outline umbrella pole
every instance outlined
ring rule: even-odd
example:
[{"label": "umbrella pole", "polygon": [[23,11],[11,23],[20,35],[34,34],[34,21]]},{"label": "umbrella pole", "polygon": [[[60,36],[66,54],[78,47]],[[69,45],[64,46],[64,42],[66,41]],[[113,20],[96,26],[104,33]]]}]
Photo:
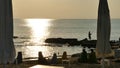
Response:
[{"label": "umbrella pole", "polygon": [[106,68],[105,67],[104,55],[102,57],[102,68]]},{"label": "umbrella pole", "polygon": [[3,64],[3,68],[6,68],[6,64]]}]

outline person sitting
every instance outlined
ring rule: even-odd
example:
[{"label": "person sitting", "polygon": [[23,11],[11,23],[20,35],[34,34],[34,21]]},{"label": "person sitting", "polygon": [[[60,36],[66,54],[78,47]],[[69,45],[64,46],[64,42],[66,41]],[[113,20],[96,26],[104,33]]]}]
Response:
[{"label": "person sitting", "polygon": [[57,64],[57,57],[56,53],[54,53],[52,59],[51,60],[51,64]]},{"label": "person sitting", "polygon": [[67,52],[65,51],[64,50],[62,57],[62,64],[66,63],[64,64],[68,63],[70,67],[70,61],[67,56]]},{"label": "person sitting", "polygon": [[64,60],[69,59],[67,57],[67,53],[68,52],[64,51],[62,56],[62,60]]},{"label": "person sitting", "polygon": [[87,63],[88,59],[87,58],[87,53],[84,48],[83,50],[80,57],[79,56],[78,62],[83,63]]},{"label": "person sitting", "polygon": [[47,60],[43,57],[42,52],[39,52],[38,63],[41,64],[48,64]]},{"label": "person sitting", "polygon": [[97,59],[95,53],[93,49],[91,49],[91,53],[89,54],[88,59],[89,63],[97,63]]},{"label": "person sitting", "polygon": [[16,58],[16,63],[19,64],[23,62],[22,57],[22,52],[18,52],[17,59]]}]

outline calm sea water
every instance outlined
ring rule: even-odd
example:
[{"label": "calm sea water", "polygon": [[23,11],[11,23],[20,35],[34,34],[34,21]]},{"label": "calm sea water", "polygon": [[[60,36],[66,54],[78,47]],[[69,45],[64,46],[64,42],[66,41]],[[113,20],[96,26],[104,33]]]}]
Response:
[{"label": "calm sea water", "polygon": [[[96,39],[96,35],[97,21],[96,19],[14,19],[14,36],[18,36],[20,38],[14,39],[16,49],[17,53],[18,51],[22,51],[23,52],[23,56],[24,58],[29,57],[35,57],[39,56],[37,55],[39,51],[42,51],[44,56],[49,56],[53,54],[54,52],[57,53],[62,54],[63,52],[64,51],[68,51],[66,52],[70,55],[76,53],[80,53],[82,51],[82,47],[80,46],[69,47],[65,46],[61,47],[54,47],[46,46],[42,45],[45,44],[44,41],[47,38],[77,38],[79,40],[81,40],[85,38],[88,38],[88,32],[90,31],[92,34],[92,39]],[[112,19],[111,22],[111,40],[118,40],[118,39],[120,36],[120,19]]]}]

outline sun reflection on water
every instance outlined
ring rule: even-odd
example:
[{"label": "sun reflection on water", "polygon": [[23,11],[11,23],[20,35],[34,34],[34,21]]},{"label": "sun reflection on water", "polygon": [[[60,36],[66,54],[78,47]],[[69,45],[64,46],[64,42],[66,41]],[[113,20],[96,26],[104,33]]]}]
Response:
[{"label": "sun reflection on water", "polygon": [[31,38],[30,42],[35,43],[33,44],[38,45],[44,43],[45,38],[49,35],[49,30],[48,32],[49,28],[51,19],[26,19],[27,25],[27,26],[31,28]]},{"label": "sun reflection on water", "polygon": [[33,57],[38,57],[38,52],[42,52],[42,53],[44,57],[49,56],[51,55],[50,50],[51,52],[51,47],[43,46],[26,46],[24,50],[25,50],[24,54],[26,55],[23,57],[28,57],[26,56]]}]

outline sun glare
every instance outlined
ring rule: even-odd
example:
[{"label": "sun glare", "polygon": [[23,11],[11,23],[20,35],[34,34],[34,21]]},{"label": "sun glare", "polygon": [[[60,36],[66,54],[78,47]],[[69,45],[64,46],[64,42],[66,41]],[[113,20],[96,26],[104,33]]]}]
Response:
[{"label": "sun glare", "polygon": [[36,43],[34,44],[39,44],[43,43],[44,40],[49,34],[48,28],[49,29],[48,27],[50,26],[50,20],[52,19],[26,19],[27,25],[28,26],[31,28],[31,34],[32,32],[31,37],[31,42]]}]

